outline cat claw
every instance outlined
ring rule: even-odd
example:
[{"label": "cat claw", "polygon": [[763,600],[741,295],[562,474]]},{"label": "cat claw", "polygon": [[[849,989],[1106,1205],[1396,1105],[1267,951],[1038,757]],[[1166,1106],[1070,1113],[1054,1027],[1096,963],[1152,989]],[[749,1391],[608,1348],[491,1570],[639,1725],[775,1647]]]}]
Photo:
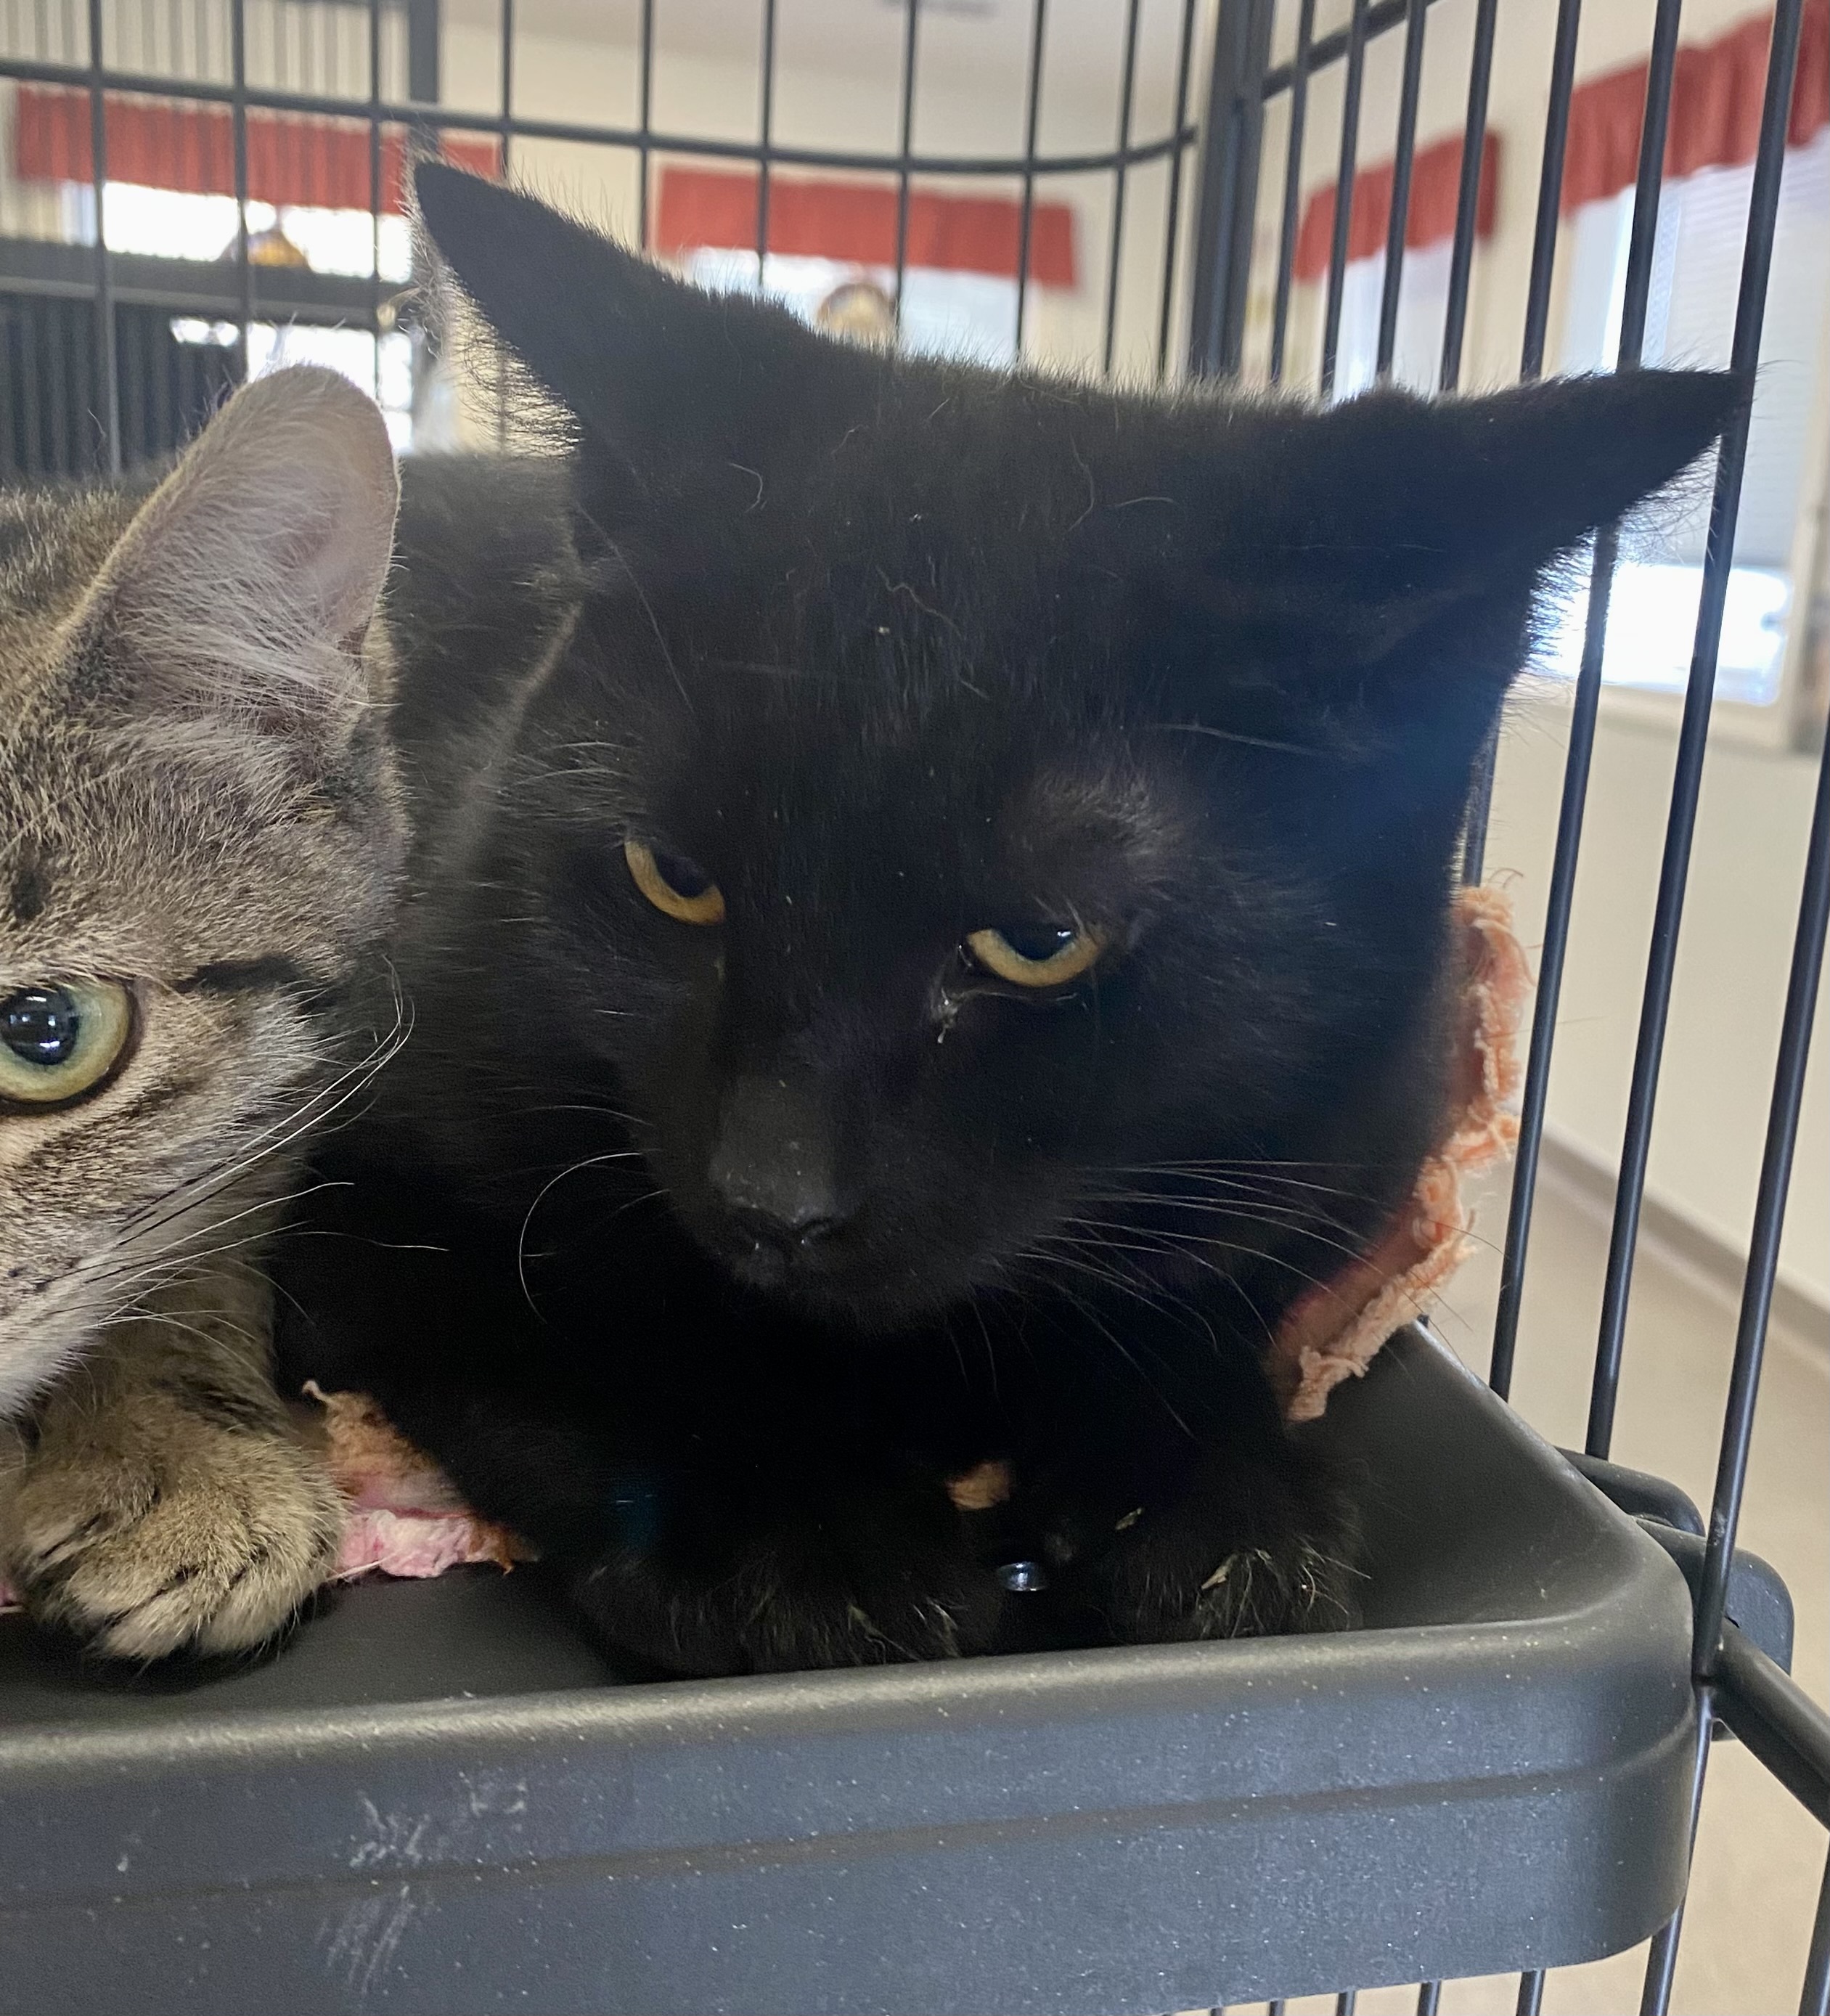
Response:
[{"label": "cat claw", "polygon": [[65,1458],[52,1454],[27,1458],[12,1476],[0,1511],[0,1553],[28,1611],[102,1657],[146,1662],[182,1653],[215,1657],[250,1652],[275,1637],[333,1568],[343,1521],[343,1504],[328,1476],[304,1448],[282,1433],[226,1428],[173,1410],[157,1440]]}]

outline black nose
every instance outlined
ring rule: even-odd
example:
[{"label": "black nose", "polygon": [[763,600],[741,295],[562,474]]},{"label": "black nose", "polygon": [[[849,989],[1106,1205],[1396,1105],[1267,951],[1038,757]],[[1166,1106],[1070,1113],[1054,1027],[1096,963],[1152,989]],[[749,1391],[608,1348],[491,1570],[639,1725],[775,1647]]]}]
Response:
[{"label": "black nose", "polygon": [[834,1126],[814,1087],[771,1074],[739,1079],[728,1093],[707,1172],[709,1185],[747,1237],[782,1249],[811,1245],[840,1229],[855,1213],[855,1204],[839,1182]]}]

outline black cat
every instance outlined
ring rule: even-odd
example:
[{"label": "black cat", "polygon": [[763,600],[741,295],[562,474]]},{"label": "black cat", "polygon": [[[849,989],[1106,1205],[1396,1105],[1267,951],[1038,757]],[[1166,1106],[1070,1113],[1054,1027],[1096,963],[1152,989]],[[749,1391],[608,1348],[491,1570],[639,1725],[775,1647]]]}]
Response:
[{"label": "black cat", "polygon": [[[415,898],[396,956],[415,1026],[374,1108],[320,1157],[350,1238],[299,1241],[293,1260],[308,1369],[369,1384],[481,1507],[537,1541],[602,1636],[666,1670],[706,1672],[1330,1626],[1350,1617],[1350,1518],[1336,1485],[1282,1424],[1260,1360],[1280,1314],[1381,1229],[1439,1129],[1451,866],[1473,766],[1522,661],[1546,563],[1681,470],[1713,441],[1739,394],[1724,376],[1646,372],[1433,404],[1387,391],[1333,409],[1137,393],[884,356],[818,338],[777,308],[693,291],[526,196],[434,166],[418,176],[424,222],[476,304],[577,422],[567,462],[436,463],[409,470],[394,619],[404,662],[399,729],[421,828]],[[946,1481],[992,1463],[1005,1503],[962,1510]]]}]

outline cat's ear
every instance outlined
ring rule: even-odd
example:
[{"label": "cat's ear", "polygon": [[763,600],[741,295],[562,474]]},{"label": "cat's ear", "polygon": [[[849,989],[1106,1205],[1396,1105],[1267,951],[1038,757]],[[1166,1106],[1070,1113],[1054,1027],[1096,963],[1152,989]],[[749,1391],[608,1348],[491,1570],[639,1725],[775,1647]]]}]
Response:
[{"label": "cat's ear", "polygon": [[1427,401],[1393,390],[1378,391],[1321,413],[1268,415],[1249,481],[1232,492],[1222,539],[1209,550],[1208,589],[1240,610],[1323,635],[1354,664],[1375,661],[1436,619],[1521,590],[1551,560],[1663,488],[1711,446],[1749,391],[1732,373],[1649,370],[1537,383],[1483,396]]},{"label": "cat's ear", "polygon": [[399,484],[386,429],[374,403],[337,373],[299,365],[259,379],[235,394],[138,512],[106,560],[73,624],[74,668],[115,723],[144,742],[289,773],[331,766],[379,699],[376,670],[363,649],[390,563]]},{"label": "cat's ear", "polygon": [[713,294],[685,283],[527,194],[433,161],[415,171],[419,219],[457,283],[490,326],[602,449],[664,489],[684,471],[749,472],[734,491],[749,500],[755,481],[834,443],[875,399],[885,366],[870,353],[814,333],[782,308],[738,294]]}]

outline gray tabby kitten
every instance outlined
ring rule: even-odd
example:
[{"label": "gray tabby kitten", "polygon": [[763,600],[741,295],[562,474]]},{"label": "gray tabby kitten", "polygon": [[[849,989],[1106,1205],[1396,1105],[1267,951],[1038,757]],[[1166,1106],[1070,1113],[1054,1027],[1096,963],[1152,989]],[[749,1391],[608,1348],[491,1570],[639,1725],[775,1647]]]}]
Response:
[{"label": "gray tabby kitten", "polygon": [[270,1379],[271,1299],[259,1253],[297,1175],[301,1137],[360,1089],[379,1050],[339,1027],[337,992],[385,923],[404,846],[404,815],[385,733],[386,650],[376,608],[389,563],[398,483],[380,416],[357,389],[327,370],[278,372],[238,393],[158,487],[0,497],[0,1563],[31,1611],[104,1654],[133,1658],[240,1651],[270,1636],[332,1564],[342,1519],[336,1490],[293,1430]]}]

